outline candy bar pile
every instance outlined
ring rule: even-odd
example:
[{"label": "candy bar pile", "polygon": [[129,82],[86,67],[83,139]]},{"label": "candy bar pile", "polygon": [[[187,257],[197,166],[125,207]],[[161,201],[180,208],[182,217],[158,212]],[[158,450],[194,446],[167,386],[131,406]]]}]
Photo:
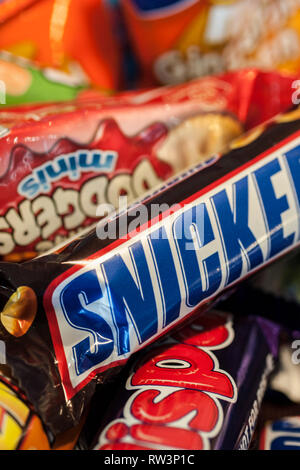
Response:
[{"label": "candy bar pile", "polygon": [[183,0],[3,0],[0,9],[0,450],[98,450],[118,460],[124,451],[148,451],[161,456],[206,450],[300,450],[300,2],[295,0],[235,0],[229,1]]}]

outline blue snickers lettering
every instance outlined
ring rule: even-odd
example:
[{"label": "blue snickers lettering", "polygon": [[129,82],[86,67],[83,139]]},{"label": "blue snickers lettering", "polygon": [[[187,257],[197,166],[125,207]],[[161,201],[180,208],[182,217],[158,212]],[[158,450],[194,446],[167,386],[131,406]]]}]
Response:
[{"label": "blue snickers lettering", "polygon": [[300,146],[299,146],[295,148],[286,153],[285,158],[289,167],[291,176],[293,180],[294,185],[298,201],[299,207],[300,205]]},{"label": "blue snickers lettering", "polygon": [[[219,256],[217,252],[210,255],[203,259],[201,259],[202,252],[206,252],[201,249],[215,240],[206,206],[205,204],[200,204],[191,208],[179,216],[174,223],[173,228],[174,239],[176,240],[186,292],[186,303],[188,307],[193,307],[199,304],[203,299],[208,297],[214,293],[218,288],[221,282],[221,269]],[[202,264],[202,270],[203,274],[201,275],[199,262]],[[199,252],[199,261],[196,253]]]},{"label": "blue snickers lettering", "polygon": [[164,306],[163,328],[167,326],[179,317],[181,302],[181,296],[178,279],[170,246],[167,236],[165,228],[162,227],[157,230],[148,236],[148,240],[150,244],[151,250],[157,271],[157,276],[159,281],[161,293],[162,302]]},{"label": "blue snickers lettering", "polygon": [[233,206],[234,208],[232,213],[226,190],[222,190],[211,198],[216,211],[228,261],[229,272],[227,283],[228,285],[240,277],[242,270],[242,251],[247,255],[248,268],[253,269],[257,266],[263,263],[263,254],[252,231],[249,227],[249,201],[248,178],[247,176],[233,184],[234,203]]},{"label": "blue snickers lettering", "polygon": [[300,438],[295,436],[281,436],[279,437],[274,439],[271,443],[270,449],[273,450],[299,450],[300,448]]},{"label": "blue snickers lettering", "polygon": [[282,420],[275,421],[272,425],[272,429],[273,431],[286,432],[299,433],[300,435],[300,426],[288,420],[286,420],[282,419]]},{"label": "blue snickers lettering", "polygon": [[267,223],[270,234],[270,250],[268,258],[271,258],[282,251],[293,243],[295,235],[295,232],[287,237],[284,237],[281,214],[289,209],[288,199],[285,195],[277,199],[274,189],[271,178],[276,174],[280,172],[281,168],[277,158],[270,162],[254,172],[264,208]]},{"label": "blue snickers lettering", "polygon": [[129,250],[135,269],[138,286],[136,283],[121,256],[118,254],[109,259],[102,264],[111,298],[111,307],[118,336],[118,354],[122,355],[130,352],[130,336],[133,334],[129,331],[128,316],[133,326],[140,345],[141,344],[157,333],[158,322],[157,319],[157,310],[154,293],[147,261],[142,244],[138,242],[130,246]]},{"label": "blue snickers lettering", "polygon": [[[81,374],[98,364],[102,362],[110,356],[114,347],[113,335],[110,327],[106,321],[98,314],[93,313],[88,309],[88,305],[102,298],[102,291],[98,280],[96,271],[92,270],[84,273],[70,282],[63,290],[61,294],[61,304],[67,321],[74,327],[90,334],[84,339],[73,347],[73,353],[75,361],[77,374]],[[93,340],[89,339],[92,334]]]}]

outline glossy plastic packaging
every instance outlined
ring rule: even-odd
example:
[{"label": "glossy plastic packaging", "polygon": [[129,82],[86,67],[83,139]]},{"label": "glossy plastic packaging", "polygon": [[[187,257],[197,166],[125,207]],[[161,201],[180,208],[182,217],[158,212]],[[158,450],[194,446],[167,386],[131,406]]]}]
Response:
[{"label": "glossy plastic packaging", "polygon": [[138,92],[126,93],[108,98],[94,92],[83,92],[76,101],[44,105],[33,104],[21,107],[8,108],[0,110],[0,208],[0,254],[5,260],[16,261],[29,258],[53,247],[75,233],[90,226],[104,214],[118,207],[122,196],[126,196],[127,202],[131,202],[169,177],[194,164],[203,162],[215,153],[224,152],[231,140],[242,132],[243,128],[248,129],[290,106],[293,78],[271,73],[260,73],[255,69],[217,77],[213,77],[174,87],[154,89]]},{"label": "glossy plastic packaging", "polygon": [[191,317],[193,313],[206,310],[226,291],[253,273],[299,245],[300,149],[300,111],[296,109],[286,114],[280,115],[233,142],[229,153],[192,168],[170,180],[132,205],[101,221],[89,233],[76,237],[67,244],[31,261],[22,264],[4,263],[0,265],[1,294],[0,335],[6,343],[8,365],[45,423],[54,434],[78,423],[94,392],[96,383],[107,381],[133,354]]},{"label": "glossy plastic packaging", "polygon": [[0,450],[50,450],[50,444],[42,423],[40,419],[34,411],[22,393],[6,379],[0,374]]},{"label": "glossy plastic packaging", "polygon": [[220,449],[227,450],[248,448],[255,428],[260,407],[274,362],[277,347],[278,327],[257,317],[239,318],[213,310],[201,316],[191,324],[172,334],[164,340],[140,353],[123,375],[123,379],[103,416],[99,418],[100,431],[94,448],[98,450],[195,450]]},{"label": "glossy plastic packaging", "polygon": [[300,419],[299,415],[294,417],[288,417],[279,419],[272,422],[272,421],[267,422],[265,426],[260,435],[259,448],[261,450],[300,450]]}]

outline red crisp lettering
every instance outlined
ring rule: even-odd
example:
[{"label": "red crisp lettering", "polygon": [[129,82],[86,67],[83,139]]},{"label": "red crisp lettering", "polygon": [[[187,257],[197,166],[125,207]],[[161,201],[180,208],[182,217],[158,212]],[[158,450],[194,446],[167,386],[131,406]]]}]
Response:
[{"label": "red crisp lettering", "polygon": [[197,414],[190,419],[189,424],[190,427],[200,431],[211,432],[214,428],[218,419],[218,409],[214,400],[208,395],[199,391],[191,390],[179,390],[171,394],[159,401],[153,402],[161,393],[156,390],[147,390],[137,395],[132,404],[131,409],[132,415],[143,423],[154,424],[167,424],[177,420],[185,416],[192,411],[196,410]]},{"label": "red crisp lettering", "polygon": [[[189,345],[181,344],[175,344],[175,345],[158,348],[156,354],[151,353],[151,357],[142,365],[138,369],[132,377],[132,385],[137,386],[149,385],[156,386],[174,386],[182,388],[211,392],[230,398],[232,398],[234,394],[233,386],[229,378],[223,372],[214,371],[214,362],[207,352]],[[176,363],[181,365],[176,369]]]},{"label": "red crisp lettering", "polygon": [[211,312],[207,315],[201,315],[199,319],[192,324],[187,326],[174,335],[174,337],[178,342],[197,346],[208,347],[220,346],[228,339],[229,333],[226,323],[228,322],[228,316],[215,312]]}]

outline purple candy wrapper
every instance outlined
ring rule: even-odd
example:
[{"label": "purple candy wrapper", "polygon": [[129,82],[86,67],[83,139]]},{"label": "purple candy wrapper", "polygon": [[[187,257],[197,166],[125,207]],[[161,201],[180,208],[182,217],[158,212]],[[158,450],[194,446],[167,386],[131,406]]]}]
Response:
[{"label": "purple candy wrapper", "polygon": [[251,441],[260,407],[274,363],[278,342],[279,327],[266,320],[257,317],[233,318],[231,314],[212,311],[205,315],[201,315],[196,321],[140,353],[126,370],[119,391],[111,401],[104,418],[99,424],[100,430],[94,448],[100,450],[121,450],[228,449],[247,449]]}]

